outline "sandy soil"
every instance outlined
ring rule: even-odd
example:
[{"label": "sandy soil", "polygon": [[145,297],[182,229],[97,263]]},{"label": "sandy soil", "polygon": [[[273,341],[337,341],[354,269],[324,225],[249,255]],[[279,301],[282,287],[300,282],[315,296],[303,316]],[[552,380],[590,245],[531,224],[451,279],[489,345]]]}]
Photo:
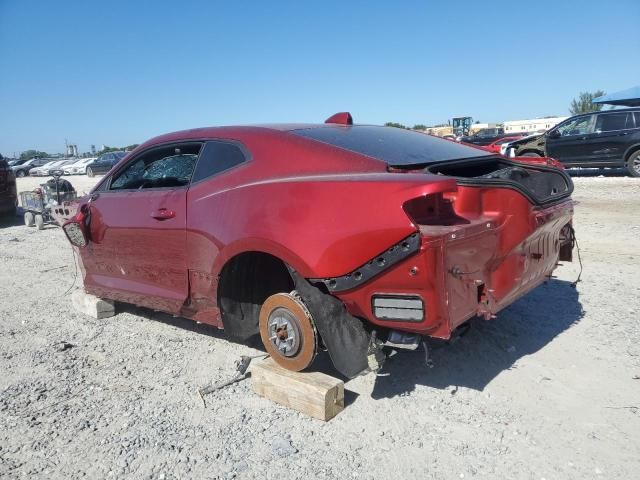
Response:
[{"label": "sandy soil", "polygon": [[[75,278],[71,249],[57,227],[38,231],[24,227],[19,219],[0,225],[0,478],[73,478],[409,478],[628,479],[640,476],[640,251],[640,180],[622,177],[575,178],[576,228],[585,269],[576,290],[570,284],[578,275],[577,263],[559,267],[556,277],[488,322],[477,319],[467,336],[434,352],[435,369],[423,366],[420,353],[395,355],[386,365],[387,376],[367,375],[348,382],[348,408],[329,423],[318,422],[252,394],[248,380],[209,396],[206,410],[195,392],[201,386],[231,377],[238,356],[256,351],[228,342],[215,329],[132,306],[121,306],[116,317],[96,321],[72,310],[69,294]],[[88,189],[95,179],[71,177],[78,190]],[[44,179],[18,179],[19,190],[29,189]]]}]

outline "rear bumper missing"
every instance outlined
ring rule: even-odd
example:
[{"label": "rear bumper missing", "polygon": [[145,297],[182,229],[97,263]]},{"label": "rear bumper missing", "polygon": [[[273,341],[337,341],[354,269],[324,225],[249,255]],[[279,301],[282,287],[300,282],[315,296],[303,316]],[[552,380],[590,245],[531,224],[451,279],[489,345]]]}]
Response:
[{"label": "rear bumper missing", "polygon": [[365,319],[375,326],[449,339],[453,330],[473,316],[479,315],[489,318],[542,283],[555,268],[562,252],[564,259],[569,248],[565,234],[573,213],[573,204],[570,200],[546,209],[529,209],[528,215],[481,215],[465,224],[446,226],[419,226],[418,249],[367,281],[351,289],[332,293],[342,300],[351,314]]}]

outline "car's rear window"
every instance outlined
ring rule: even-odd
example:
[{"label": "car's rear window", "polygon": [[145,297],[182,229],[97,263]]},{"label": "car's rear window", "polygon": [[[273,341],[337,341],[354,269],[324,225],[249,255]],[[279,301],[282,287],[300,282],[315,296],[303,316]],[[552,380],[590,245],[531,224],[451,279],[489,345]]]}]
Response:
[{"label": "car's rear window", "polygon": [[376,126],[323,126],[303,129],[292,130],[291,133],[332,145],[381,160],[392,166],[425,165],[445,161],[491,155],[491,153],[448,140],[401,128]]}]

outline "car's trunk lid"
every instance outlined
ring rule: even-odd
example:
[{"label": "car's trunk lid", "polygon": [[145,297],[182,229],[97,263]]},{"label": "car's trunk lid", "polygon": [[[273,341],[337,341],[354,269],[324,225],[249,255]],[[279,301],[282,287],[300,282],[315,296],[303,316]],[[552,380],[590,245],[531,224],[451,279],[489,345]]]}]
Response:
[{"label": "car's trunk lid", "polygon": [[455,177],[459,185],[470,186],[493,186],[513,189],[518,191],[530,200],[532,204],[540,206],[556,203],[570,196],[573,190],[573,183],[568,175],[562,169],[536,164],[531,164],[509,160],[499,157],[488,157],[439,163],[425,168],[425,172]]}]

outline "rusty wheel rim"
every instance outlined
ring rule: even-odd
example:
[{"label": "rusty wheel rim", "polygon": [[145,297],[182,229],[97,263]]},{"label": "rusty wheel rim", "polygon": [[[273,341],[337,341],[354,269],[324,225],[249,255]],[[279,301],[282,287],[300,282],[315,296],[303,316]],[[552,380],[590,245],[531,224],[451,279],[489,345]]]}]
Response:
[{"label": "rusty wheel rim", "polygon": [[301,300],[291,294],[280,293],[271,296],[266,300],[261,308],[259,322],[261,339],[265,348],[270,355],[280,366],[293,371],[301,371],[310,365],[315,357],[317,350],[317,333],[311,316]]}]

